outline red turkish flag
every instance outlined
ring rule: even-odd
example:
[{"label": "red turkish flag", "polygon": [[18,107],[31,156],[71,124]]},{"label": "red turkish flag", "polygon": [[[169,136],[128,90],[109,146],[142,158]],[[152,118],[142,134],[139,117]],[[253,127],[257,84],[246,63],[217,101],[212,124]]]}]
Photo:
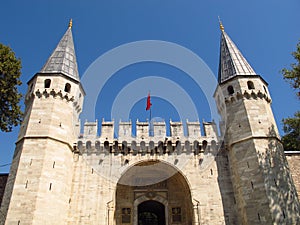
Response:
[{"label": "red turkish flag", "polygon": [[150,110],[150,108],[152,105],[150,97],[150,91],[148,94],[147,101],[146,110]]}]

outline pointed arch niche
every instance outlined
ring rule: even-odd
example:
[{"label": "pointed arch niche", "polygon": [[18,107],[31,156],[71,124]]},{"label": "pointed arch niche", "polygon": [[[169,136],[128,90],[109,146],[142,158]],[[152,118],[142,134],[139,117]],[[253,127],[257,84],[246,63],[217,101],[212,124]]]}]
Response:
[{"label": "pointed arch niche", "polygon": [[[149,210],[149,215],[157,210],[151,209],[151,205],[162,205],[164,213],[163,217],[161,215],[157,218],[163,218],[164,221],[158,221],[158,225],[165,224],[169,224],[178,223],[184,225],[193,224],[193,206],[190,189],[188,182],[179,170],[172,165],[158,160],[152,160],[148,161],[143,161],[133,165],[125,171],[119,180],[117,185],[115,197],[115,211],[114,218],[117,225],[120,225],[128,223],[135,225],[139,225],[142,219],[141,215],[145,216]],[[130,215],[122,213],[124,212],[130,212]]]}]

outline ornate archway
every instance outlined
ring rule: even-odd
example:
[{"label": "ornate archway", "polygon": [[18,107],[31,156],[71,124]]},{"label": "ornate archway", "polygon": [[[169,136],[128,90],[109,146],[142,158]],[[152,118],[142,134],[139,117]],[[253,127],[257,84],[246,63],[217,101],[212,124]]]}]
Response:
[{"label": "ornate archway", "polygon": [[122,176],[117,184],[116,193],[115,218],[116,224],[120,225],[128,223],[136,225],[147,224],[147,221],[152,221],[152,225],[163,225],[171,223],[178,223],[184,225],[188,225],[192,223],[193,217],[193,209],[189,185],[185,178],[177,168],[164,162],[151,160],[140,162],[130,167]]}]

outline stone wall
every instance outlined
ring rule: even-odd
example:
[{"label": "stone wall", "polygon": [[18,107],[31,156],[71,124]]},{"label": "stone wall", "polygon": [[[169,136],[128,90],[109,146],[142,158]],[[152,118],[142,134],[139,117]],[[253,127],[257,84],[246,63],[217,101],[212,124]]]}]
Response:
[{"label": "stone wall", "polygon": [[292,177],[297,191],[298,197],[299,199],[300,193],[300,151],[294,152],[288,151],[290,152],[285,152],[285,153],[289,166]]},{"label": "stone wall", "polygon": [[[133,221],[137,221],[137,206],[144,201],[153,200],[162,203],[165,207],[168,224],[184,225],[195,224],[238,224],[230,176],[229,166],[225,151],[219,151],[217,155],[211,152],[187,153],[183,146],[182,153],[176,153],[151,154],[150,152],[124,155],[120,153],[97,152],[92,144],[91,152],[84,151],[74,156],[74,174],[72,184],[72,192],[69,201],[69,207],[68,224],[89,224],[93,221],[98,224],[123,224],[121,219]],[[174,222],[173,211],[181,208],[181,222]],[[161,182],[166,184],[160,186]]]}]

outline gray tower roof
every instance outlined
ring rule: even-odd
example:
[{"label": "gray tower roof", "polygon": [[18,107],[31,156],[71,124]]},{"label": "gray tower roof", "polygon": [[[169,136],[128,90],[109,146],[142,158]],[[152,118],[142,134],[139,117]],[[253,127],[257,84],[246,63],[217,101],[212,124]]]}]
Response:
[{"label": "gray tower roof", "polygon": [[71,29],[72,25],[72,21],[70,21],[69,27],[53,52],[41,70],[40,73],[61,73],[65,75],[78,81],[79,81],[79,76],[76,57],[75,52],[73,38]]},{"label": "gray tower roof", "polygon": [[240,75],[256,75],[255,71],[253,69],[247,61],[233,42],[224,30],[224,28],[221,23],[220,26],[222,32],[221,36],[220,51],[219,72],[218,77],[218,82],[221,83],[235,76]]}]

